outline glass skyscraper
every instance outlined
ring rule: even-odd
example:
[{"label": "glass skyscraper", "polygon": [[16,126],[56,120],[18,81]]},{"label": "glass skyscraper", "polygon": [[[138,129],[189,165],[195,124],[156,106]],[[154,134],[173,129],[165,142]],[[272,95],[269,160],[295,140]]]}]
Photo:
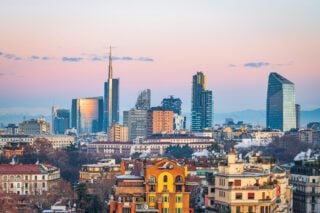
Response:
[{"label": "glass skyscraper", "polygon": [[207,128],[211,128],[213,123],[213,100],[212,91],[208,90],[206,90],[206,76],[201,72],[197,72],[197,74],[193,76],[192,95],[192,101],[191,130],[194,131],[201,131]]},{"label": "glass skyscraper", "polygon": [[104,129],[107,133],[108,131],[112,125],[119,122],[119,79],[113,79],[112,59],[111,54],[111,49],[110,47],[109,63],[109,67],[108,80],[104,85]]},{"label": "glass skyscraper", "polygon": [[87,98],[73,99],[72,102],[72,127],[77,129],[79,135],[80,134],[88,134],[102,131],[103,123],[103,97],[95,97],[91,98]]},{"label": "glass skyscraper", "polygon": [[57,107],[53,106],[52,109],[52,133],[57,134],[64,134],[66,130],[70,128],[70,110],[66,109],[58,109]]},{"label": "glass skyscraper", "polygon": [[267,128],[275,129],[283,131],[288,131],[296,128],[296,117],[295,94],[295,89],[293,83],[277,73],[273,72],[269,76],[268,84],[267,99]]},{"label": "glass skyscraper", "polygon": [[151,91],[150,89],[146,89],[141,92],[140,93],[138,96],[135,107],[136,107],[137,110],[148,110],[150,109],[151,101]]},{"label": "glass skyscraper", "polygon": [[171,110],[176,114],[180,115],[181,113],[181,108],[182,102],[180,98],[175,98],[172,96],[168,97],[170,98],[164,98],[162,101],[162,106],[163,108]]}]

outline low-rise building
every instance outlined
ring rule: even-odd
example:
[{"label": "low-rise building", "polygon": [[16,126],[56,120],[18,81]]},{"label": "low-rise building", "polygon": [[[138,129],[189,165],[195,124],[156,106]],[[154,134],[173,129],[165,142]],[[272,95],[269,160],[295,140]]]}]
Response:
[{"label": "low-rise building", "polygon": [[111,142],[127,142],[128,140],[128,128],[129,127],[118,124],[113,124],[110,129],[108,133],[108,140]]},{"label": "low-rise building", "polygon": [[0,164],[0,191],[7,193],[14,193],[22,195],[30,195],[41,194],[45,191],[49,191],[50,187],[57,183],[60,179],[60,169],[51,165],[45,164]]},{"label": "low-rise building", "polygon": [[75,138],[74,136],[64,135],[41,135],[36,137],[36,139],[38,139],[43,138],[49,141],[49,143],[51,143],[53,148],[56,149],[60,149],[67,148],[69,146],[74,144],[75,142]]},{"label": "low-rise building", "polygon": [[242,159],[238,160],[235,152],[232,150],[228,155],[227,162],[221,163],[218,167],[218,172],[214,176],[214,180],[209,181],[208,194],[208,206],[206,212],[222,212],[226,211],[238,213],[243,212],[271,213],[272,212],[292,212],[292,188],[288,184],[288,177],[285,171],[278,167],[273,167],[272,162],[262,162],[257,158],[251,158],[247,164]]},{"label": "low-rise building", "polygon": [[34,141],[34,137],[30,135],[22,135],[24,134],[18,135],[12,135],[7,134],[3,135],[0,135],[0,146],[3,146],[9,143],[27,143],[31,145]]},{"label": "low-rise building", "polygon": [[43,118],[39,118],[37,119],[33,119],[25,121],[19,124],[19,133],[24,134],[36,135],[43,134],[50,134],[50,123],[46,122]]},{"label": "low-rise building", "polygon": [[115,164],[115,160],[113,159],[104,159],[95,164],[86,164],[81,166],[80,173],[80,177],[79,182],[84,183],[88,182],[90,183],[94,182],[99,179],[107,179],[112,180],[116,178],[114,177],[119,175],[124,174],[124,168],[119,164]]},{"label": "low-rise building", "polygon": [[309,159],[298,159],[295,164],[291,169],[290,174],[291,172],[290,183],[293,187],[293,212],[298,213],[313,213],[320,212],[320,160],[315,158]]},{"label": "low-rise building", "polygon": [[167,159],[163,159],[158,161],[150,163],[151,164],[144,163],[144,172],[143,176],[129,175],[125,175],[117,176],[117,179],[114,194],[110,202],[110,213],[127,212],[160,212],[167,213],[171,212],[182,213],[186,213],[193,212],[193,209],[189,207],[190,197],[190,192],[188,191],[187,174],[187,167],[181,165],[174,161]]}]

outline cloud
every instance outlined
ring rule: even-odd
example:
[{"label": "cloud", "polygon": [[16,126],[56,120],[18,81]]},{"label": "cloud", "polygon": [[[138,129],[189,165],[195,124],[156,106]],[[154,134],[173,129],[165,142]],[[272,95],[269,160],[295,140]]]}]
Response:
[{"label": "cloud", "polygon": [[271,65],[267,62],[247,62],[249,63],[245,63],[244,66],[244,67],[255,68],[260,68]]},{"label": "cloud", "polygon": [[234,64],[230,64],[227,66],[232,67],[236,67],[236,65]]},{"label": "cloud", "polygon": [[[37,61],[44,60],[42,61],[53,60],[60,60],[64,62],[79,62],[84,60],[95,61],[107,61],[109,57],[108,55],[90,54],[81,54],[81,56],[71,56],[73,57],[65,56],[60,57],[62,58],[57,58],[46,56],[32,55],[28,57],[24,58],[16,55],[8,53],[0,52],[0,56],[8,60],[17,60],[15,61],[22,60],[26,60]],[[131,61],[135,61],[152,62],[155,60],[149,57],[137,57],[137,58],[129,56],[112,56],[112,60]]]},{"label": "cloud", "polygon": [[32,60],[48,60],[53,59],[47,56],[40,56],[34,55],[29,58]]},{"label": "cloud", "polygon": [[62,60],[64,62],[78,62],[84,59],[81,57],[63,57]]},{"label": "cloud", "polygon": [[147,57],[140,57],[136,59],[136,60],[140,61],[149,62],[153,62],[154,60],[154,59]]}]

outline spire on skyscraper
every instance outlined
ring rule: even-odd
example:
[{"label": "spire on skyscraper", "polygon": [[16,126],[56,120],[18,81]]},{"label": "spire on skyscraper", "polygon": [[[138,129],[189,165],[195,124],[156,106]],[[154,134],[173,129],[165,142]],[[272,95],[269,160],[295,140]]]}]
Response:
[{"label": "spire on skyscraper", "polygon": [[112,62],[111,47],[110,45],[109,61],[109,70],[107,71],[109,71],[108,75],[108,79],[112,79],[113,77]]}]

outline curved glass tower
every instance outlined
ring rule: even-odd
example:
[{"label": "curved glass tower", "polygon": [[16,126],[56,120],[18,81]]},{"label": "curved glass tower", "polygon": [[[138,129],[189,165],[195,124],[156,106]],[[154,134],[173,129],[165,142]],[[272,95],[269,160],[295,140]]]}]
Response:
[{"label": "curved glass tower", "polygon": [[267,128],[275,129],[283,131],[288,131],[296,128],[296,120],[295,97],[295,92],[294,83],[293,83],[277,73],[273,72],[269,76],[267,96],[267,125],[266,123]]}]

